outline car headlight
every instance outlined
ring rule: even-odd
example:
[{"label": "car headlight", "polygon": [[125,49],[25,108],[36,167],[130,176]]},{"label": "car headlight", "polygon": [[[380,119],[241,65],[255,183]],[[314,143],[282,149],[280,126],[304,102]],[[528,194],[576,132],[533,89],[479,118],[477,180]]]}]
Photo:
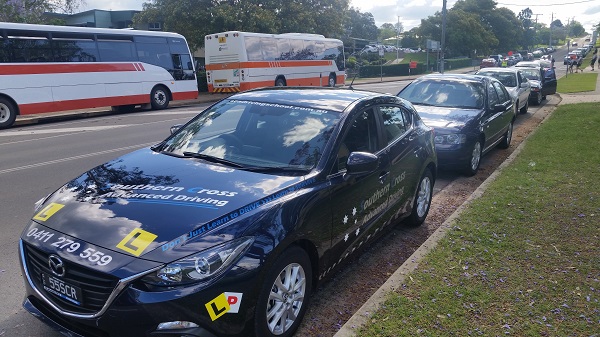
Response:
[{"label": "car headlight", "polygon": [[436,135],[434,139],[435,143],[438,144],[445,144],[456,145],[461,144],[466,142],[466,135],[462,134],[447,134],[445,135]]},{"label": "car headlight", "polygon": [[238,257],[244,254],[254,241],[254,237],[242,237],[189,256],[168,264],[160,269],[144,277],[142,281],[150,285],[170,287],[206,281],[223,272],[236,261]]}]

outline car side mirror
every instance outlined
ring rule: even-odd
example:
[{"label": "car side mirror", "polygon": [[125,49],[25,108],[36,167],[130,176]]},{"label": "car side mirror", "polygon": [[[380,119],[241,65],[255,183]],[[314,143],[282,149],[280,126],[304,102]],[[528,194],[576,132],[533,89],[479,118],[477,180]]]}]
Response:
[{"label": "car side mirror", "polygon": [[346,166],[347,174],[352,175],[356,175],[367,174],[375,171],[379,165],[379,158],[375,155],[371,153],[365,152],[352,152],[349,156],[347,160]]},{"label": "car side mirror", "polygon": [[520,87],[522,88],[526,88],[530,85],[528,85],[528,82],[529,81],[525,80],[521,83]]},{"label": "car side mirror", "polygon": [[495,104],[493,108],[493,111],[496,112],[502,112],[506,110],[506,109],[505,105],[501,104]]}]

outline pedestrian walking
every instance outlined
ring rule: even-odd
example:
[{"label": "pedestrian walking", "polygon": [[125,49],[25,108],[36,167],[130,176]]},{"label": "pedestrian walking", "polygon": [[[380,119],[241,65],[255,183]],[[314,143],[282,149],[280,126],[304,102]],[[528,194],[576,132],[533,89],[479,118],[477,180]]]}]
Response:
[{"label": "pedestrian walking", "polygon": [[594,68],[596,61],[597,63],[597,56],[598,58],[597,54],[594,54],[592,58],[590,64],[592,72],[593,70],[594,72]]}]

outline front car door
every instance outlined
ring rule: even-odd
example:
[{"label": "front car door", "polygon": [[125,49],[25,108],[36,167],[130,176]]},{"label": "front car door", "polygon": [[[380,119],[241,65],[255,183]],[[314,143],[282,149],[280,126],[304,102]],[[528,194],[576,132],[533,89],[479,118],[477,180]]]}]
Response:
[{"label": "front car door", "polygon": [[[329,177],[331,188],[332,226],[332,240],[331,249],[324,262],[325,270],[324,275],[340,263],[381,229],[386,220],[381,216],[388,208],[388,201],[390,172],[389,157],[382,145],[380,130],[376,108],[371,107],[361,111],[353,116],[349,116],[349,120],[342,132],[342,141],[338,145],[336,161]],[[355,151],[375,154],[379,159],[378,167],[372,172],[361,175],[347,175],[346,170],[346,165],[349,155]]]},{"label": "front car door", "polygon": [[551,95],[556,93],[557,83],[556,74],[554,69],[552,68],[548,68],[542,71],[543,75],[542,77],[541,75],[542,83],[542,93],[543,97],[546,97],[547,95]]}]

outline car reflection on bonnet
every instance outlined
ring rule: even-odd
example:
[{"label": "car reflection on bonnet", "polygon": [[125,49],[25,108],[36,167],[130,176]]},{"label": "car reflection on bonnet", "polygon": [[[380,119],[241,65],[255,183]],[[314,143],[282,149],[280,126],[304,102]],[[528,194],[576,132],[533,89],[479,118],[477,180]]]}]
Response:
[{"label": "car reflection on bonnet", "polygon": [[209,107],[157,145],[130,153],[88,170],[36,204],[35,213],[20,237],[20,256],[26,288],[24,307],[47,324],[70,336],[141,336],[145,335],[226,336],[289,336],[297,329],[308,306],[311,291],[353,255],[401,220],[410,225],[422,225],[428,213],[438,166],[432,129],[424,124],[410,102],[392,95],[341,89],[273,88],[238,93]]}]

